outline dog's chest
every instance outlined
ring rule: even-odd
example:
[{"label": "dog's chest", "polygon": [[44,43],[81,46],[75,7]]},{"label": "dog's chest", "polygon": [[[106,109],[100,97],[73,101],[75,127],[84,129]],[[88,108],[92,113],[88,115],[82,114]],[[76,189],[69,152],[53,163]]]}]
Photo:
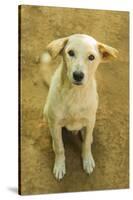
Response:
[{"label": "dog's chest", "polygon": [[66,97],[65,102],[64,113],[66,116],[75,118],[77,117],[81,118],[81,116],[85,116],[85,113],[86,115],[88,108],[89,110],[89,99],[87,99],[79,95],[79,96],[74,94],[72,95],[70,95]]},{"label": "dog's chest", "polygon": [[61,121],[63,126],[67,127],[70,130],[79,130],[88,123],[89,117],[92,111],[93,106],[94,108],[94,103],[96,99],[95,95],[90,94],[85,91],[72,91],[67,94],[65,94],[63,98],[63,105],[65,105],[63,109],[63,117]]}]

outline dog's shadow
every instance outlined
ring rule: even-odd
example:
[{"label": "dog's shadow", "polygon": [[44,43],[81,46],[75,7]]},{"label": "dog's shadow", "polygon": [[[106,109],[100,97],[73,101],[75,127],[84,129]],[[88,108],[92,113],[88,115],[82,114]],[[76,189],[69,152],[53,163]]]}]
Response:
[{"label": "dog's shadow", "polygon": [[67,130],[68,129],[64,128],[62,130],[62,134],[64,145],[67,149],[70,149],[71,148],[73,152],[77,154],[81,153],[82,140],[81,136],[80,131],[76,134],[72,134],[72,132]]},{"label": "dog's shadow", "polygon": [[[83,140],[81,136],[81,132],[80,131],[76,134],[72,134],[72,132],[67,130],[66,128],[63,128],[62,131],[63,142],[66,150],[70,150],[75,154],[79,156],[81,154],[82,150],[82,144]],[[94,153],[95,155],[96,153],[96,149],[98,149],[98,148],[100,145],[100,148],[104,147],[100,144],[99,144],[99,140],[96,134],[97,130],[95,128],[94,130],[94,137],[95,139],[92,144],[92,150]],[[101,155],[101,151],[98,150],[98,158],[100,153]],[[96,148],[94,148],[94,147],[98,142],[98,147]]]}]

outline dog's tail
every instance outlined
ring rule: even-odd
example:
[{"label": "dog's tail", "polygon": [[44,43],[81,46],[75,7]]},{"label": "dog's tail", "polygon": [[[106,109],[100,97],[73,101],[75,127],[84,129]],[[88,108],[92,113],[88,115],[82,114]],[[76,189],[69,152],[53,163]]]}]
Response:
[{"label": "dog's tail", "polygon": [[45,51],[40,57],[39,59],[41,59],[39,61],[41,62],[39,63],[49,64],[52,60],[50,53],[47,51]]},{"label": "dog's tail", "polygon": [[57,68],[57,65],[58,67],[60,61],[59,60],[58,58],[57,58],[53,60],[51,57],[51,56],[48,51],[46,51],[38,58],[38,62],[40,66],[40,74],[43,81],[46,86],[47,84],[47,87],[50,87],[51,80],[54,73]]}]

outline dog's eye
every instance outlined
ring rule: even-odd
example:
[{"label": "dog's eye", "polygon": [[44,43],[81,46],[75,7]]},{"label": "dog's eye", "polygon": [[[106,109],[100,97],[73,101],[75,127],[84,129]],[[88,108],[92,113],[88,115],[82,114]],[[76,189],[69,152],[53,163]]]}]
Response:
[{"label": "dog's eye", "polygon": [[75,54],[73,50],[69,50],[68,52],[69,56],[73,57],[74,55],[75,57]]},{"label": "dog's eye", "polygon": [[92,55],[89,55],[88,59],[92,61],[93,60],[95,59],[95,56],[91,54]]}]

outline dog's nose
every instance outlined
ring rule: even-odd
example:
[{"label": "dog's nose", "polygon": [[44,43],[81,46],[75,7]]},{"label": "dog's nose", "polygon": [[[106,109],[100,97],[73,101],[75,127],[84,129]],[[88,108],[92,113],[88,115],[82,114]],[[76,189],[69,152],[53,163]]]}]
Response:
[{"label": "dog's nose", "polygon": [[73,72],[73,77],[75,81],[80,82],[84,77],[84,73],[80,71],[77,71]]}]

